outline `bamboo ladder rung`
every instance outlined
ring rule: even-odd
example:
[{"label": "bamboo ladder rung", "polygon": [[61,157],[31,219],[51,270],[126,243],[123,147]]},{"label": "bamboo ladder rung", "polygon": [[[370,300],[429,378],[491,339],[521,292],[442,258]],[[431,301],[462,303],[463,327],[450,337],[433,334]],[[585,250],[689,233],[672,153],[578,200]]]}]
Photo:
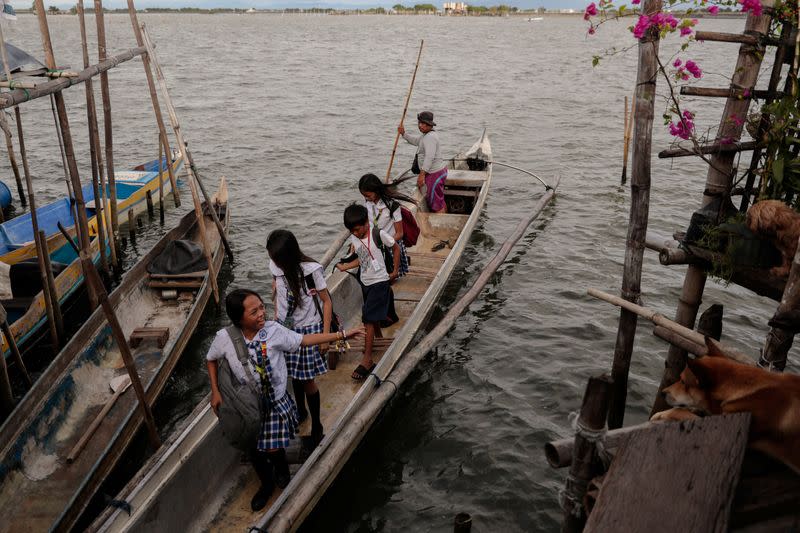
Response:
[{"label": "bamboo ladder rung", "polygon": [[[715,143],[700,145],[699,154],[705,154],[733,153],[747,151],[751,151],[759,147],[758,143],[754,141],[748,141],[746,142],[733,142],[729,144]],[[659,159],[670,158],[685,157],[690,156],[699,155],[697,150],[694,147],[690,148],[679,148],[663,150],[658,155]]]},{"label": "bamboo ladder rung", "polygon": [[702,31],[696,31],[696,41],[703,41],[722,42],[755,45],[759,43],[759,38],[752,35],[733,33]]},{"label": "bamboo ladder rung", "polygon": [[[745,98],[744,93],[744,89],[730,88],[711,88],[683,86],[680,91],[680,95],[691,96],[711,97],[722,98]],[[760,99],[778,99],[783,97],[784,93],[780,91],[756,90],[751,90],[748,97]]]}]

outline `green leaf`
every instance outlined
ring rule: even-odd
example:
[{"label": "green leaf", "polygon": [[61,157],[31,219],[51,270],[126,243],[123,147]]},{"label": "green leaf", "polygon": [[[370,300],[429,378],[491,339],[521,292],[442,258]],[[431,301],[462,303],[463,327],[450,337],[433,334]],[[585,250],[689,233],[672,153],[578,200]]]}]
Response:
[{"label": "green leaf", "polygon": [[592,66],[595,67],[600,63],[600,56],[596,55],[594,55],[592,61]]},{"label": "green leaf", "polygon": [[772,169],[773,179],[778,185],[783,181],[784,173],[784,160],[781,158],[776,158],[773,164]]}]

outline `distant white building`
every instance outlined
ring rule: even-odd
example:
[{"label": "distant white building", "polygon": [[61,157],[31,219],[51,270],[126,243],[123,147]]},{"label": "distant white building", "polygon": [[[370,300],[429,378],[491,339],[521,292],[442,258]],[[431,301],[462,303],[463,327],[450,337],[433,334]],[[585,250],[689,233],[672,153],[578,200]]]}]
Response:
[{"label": "distant white building", "polygon": [[456,15],[465,14],[467,11],[467,4],[463,2],[443,2],[443,10],[446,15]]}]

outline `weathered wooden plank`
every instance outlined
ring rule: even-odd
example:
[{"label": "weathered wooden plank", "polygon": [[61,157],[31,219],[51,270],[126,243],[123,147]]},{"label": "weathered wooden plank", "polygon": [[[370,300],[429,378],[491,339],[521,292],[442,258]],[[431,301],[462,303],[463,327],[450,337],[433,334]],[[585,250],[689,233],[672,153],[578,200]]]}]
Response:
[{"label": "weathered wooden plank", "polygon": [[797,531],[798,527],[773,529],[771,519],[786,515],[794,523],[800,523],[800,477],[785,465],[755,450],[748,450],[745,456],[731,514],[730,525],[732,531],[744,528],[749,531]]},{"label": "weathered wooden plank", "polygon": [[731,505],[738,481],[748,437],[750,421],[750,413],[708,417],[695,420],[654,425],[651,430],[634,434],[620,449],[606,475],[596,503],[588,520],[585,531],[615,531],[638,532],[671,531],[707,533],[727,531]]}]

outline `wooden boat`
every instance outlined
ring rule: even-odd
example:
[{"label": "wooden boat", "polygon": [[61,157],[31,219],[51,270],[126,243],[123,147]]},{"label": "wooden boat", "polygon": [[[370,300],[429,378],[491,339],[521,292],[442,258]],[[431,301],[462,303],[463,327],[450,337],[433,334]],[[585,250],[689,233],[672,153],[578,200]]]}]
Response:
[{"label": "wooden boat", "polygon": [[[118,212],[122,215],[132,208],[136,214],[146,209],[146,197],[148,192],[157,199],[159,186],[158,160],[156,159],[128,170],[115,172]],[[75,213],[70,199],[65,197],[37,208],[37,219],[40,230],[44,231],[47,238],[47,244],[53,261],[67,263],[73,251],[58,228],[59,221],[73,237],[75,233]],[[0,224],[0,262],[11,264],[36,258],[36,252],[30,214],[27,213]],[[81,188],[86,205],[90,234],[94,235],[97,231],[97,220],[94,207],[94,195],[92,185],[88,184]],[[162,176],[165,197],[172,191],[165,157]],[[172,158],[173,173],[176,177],[183,163],[183,155]]]},{"label": "wooden boat", "polygon": [[[132,388],[121,395],[76,459],[68,465],[66,458],[111,395],[109,384],[111,379],[126,372],[120,354],[103,311],[97,308],[21,401],[0,429],[0,531],[37,531],[70,529],[131,441],[141,423],[141,417]],[[170,242],[180,239],[201,240],[196,218],[193,211],[167,234],[128,272],[109,298],[127,339],[138,328],[168,328],[168,337],[160,347],[147,340],[132,350],[141,380],[151,405],[158,397],[199,320],[211,293],[208,270],[188,275],[182,274],[176,283],[149,275],[147,269]],[[213,252],[214,272],[218,272],[225,253],[217,230],[206,210],[206,237]],[[227,208],[227,193],[223,181],[214,206],[226,229],[231,211]],[[163,299],[162,287],[178,286],[178,299]]]},{"label": "wooden boat", "polygon": [[[351,349],[344,354],[337,367],[317,380],[323,401],[322,414],[327,436],[294,474],[288,487],[282,491],[277,490],[265,511],[254,514],[250,508],[250,500],[259,483],[250,465],[242,465],[240,454],[224,440],[207,397],[198,405],[183,428],[179,428],[116,497],[131,504],[131,514],[108,508],[91,527],[91,531],[248,531],[252,525],[272,532],[296,529],[328,488],[374,420],[369,420],[362,430],[355,430],[352,422],[358,417],[359,409],[375,390],[375,380],[369,378],[363,383],[353,381],[350,375],[361,356],[363,343],[352,343]],[[416,213],[421,232],[418,243],[408,250],[411,258],[411,272],[394,284],[395,302],[400,322],[384,331],[385,338],[377,340],[375,356],[380,359],[374,373],[384,379],[392,380],[391,370],[410,346],[415,335],[425,324],[464,251],[486,201],[492,175],[491,148],[485,132],[479,141],[465,154],[461,154],[451,161],[445,193],[449,214]],[[336,311],[349,327],[359,324],[362,299],[361,287],[353,276],[335,271],[327,280]],[[344,438],[353,438],[343,455],[328,453],[331,443]],[[308,480],[314,471],[328,473],[323,480]],[[305,422],[300,434],[310,432],[310,422]]]},{"label": "wooden boat", "polygon": [[[10,290],[11,294],[0,298],[0,302],[7,311],[11,332],[20,348],[26,346],[46,324],[46,307],[40,279],[30,215],[26,214],[0,224],[0,253],[4,253],[0,261],[11,265],[6,291]],[[39,228],[45,232],[54,272],[56,291],[61,306],[82,286],[83,274],[77,254],[58,228],[59,222],[70,234],[75,235],[75,211],[71,206],[69,198],[64,198],[37,208]],[[127,171],[116,171],[118,207],[120,214],[132,209],[136,213],[146,210],[146,198],[148,193],[157,195],[159,184],[158,160],[152,160]],[[95,263],[99,262],[99,244],[97,240],[97,219],[95,215],[93,190],[90,184],[83,188],[92,239],[92,256]],[[162,175],[165,196],[172,190],[164,157]],[[9,357],[11,350],[4,336],[0,345],[3,355]],[[170,161],[176,174],[182,164],[182,155]]]}]

